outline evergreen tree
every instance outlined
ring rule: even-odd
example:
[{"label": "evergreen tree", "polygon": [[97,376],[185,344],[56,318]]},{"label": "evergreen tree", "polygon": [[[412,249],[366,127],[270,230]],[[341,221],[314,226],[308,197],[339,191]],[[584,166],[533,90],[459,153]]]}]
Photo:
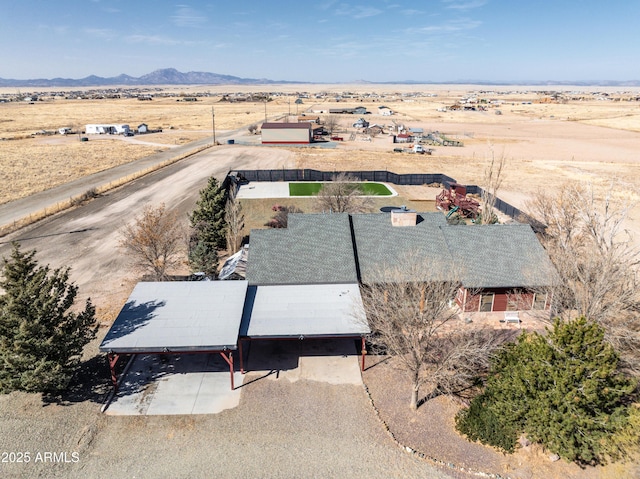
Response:
[{"label": "evergreen tree", "polygon": [[473,400],[470,408],[461,412],[456,420],[457,428],[470,438],[494,445],[512,452],[518,435],[524,433],[533,441],[541,443],[549,450],[569,460],[592,464],[603,462],[606,454],[612,452],[607,441],[625,427],[629,411],[627,405],[635,388],[634,381],[617,372],[619,356],[604,339],[604,329],[583,317],[569,322],[556,321],[546,337],[537,333],[523,333],[516,344],[509,345],[497,356],[484,392]]},{"label": "evergreen tree", "polygon": [[226,230],[225,211],[227,199],[226,191],[220,187],[218,180],[212,176],[209,180],[207,186],[200,191],[200,197],[196,204],[196,208],[189,217],[192,231],[189,243],[189,260],[193,271],[203,271],[209,274],[211,270],[215,271],[217,267],[217,250],[226,248]]},{"label": "evergreen tree", "polygon": [[83,311],[79,313],[69,312],[79,289],[69,281],[69,268],[52,270],[47,266],[39,266],[34,258],[36,251],[23,253],[15,243],[10,259],[3,258],[2,278],[0,286],[5,292],[0,297],[0,392],[7,393],[16,390],[51,393],[58,392],[66,387],[80,361],[83,347],[94,338],[97,331],[95,324],[95,308],[88,299]]}]

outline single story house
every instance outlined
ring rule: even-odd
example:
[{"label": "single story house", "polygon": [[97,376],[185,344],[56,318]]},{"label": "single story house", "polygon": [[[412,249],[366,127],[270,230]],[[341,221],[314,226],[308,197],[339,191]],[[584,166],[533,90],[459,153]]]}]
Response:
[{"label": "single story house", "polygon": [[[459,294],[455,299],[462,312],[492,312],[518,310],[549,309],[550,300],[543,291],[557,280],[557,274],[548,256],[529,225],[524,224],[496,225],[449,225],[442,213],[420,213],[401,209],[386,213],[358,214],[337,213],[329,214],[290,214],[287,229],[251,231],[246,277],[250,285],[347,283],[376,284],[395,281],[429,281],[453,277],[460,282]],[[424,265],[416,270],[416,264]]]}]

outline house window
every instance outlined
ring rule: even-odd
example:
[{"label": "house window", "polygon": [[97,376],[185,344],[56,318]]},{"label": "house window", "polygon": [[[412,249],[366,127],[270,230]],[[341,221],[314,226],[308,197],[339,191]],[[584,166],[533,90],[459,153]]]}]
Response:
[{"label": "house window", "polygon": [[535,293],[534,298],[533,309],[540,310],[544,310],[546,306],[547,300],[547,294],[545,293]]},{"label": "house window", "polygon": [[491,312],[493,308],[494,294],[482,294],[481,296],[480,307],[480,311],[483,312]]}]

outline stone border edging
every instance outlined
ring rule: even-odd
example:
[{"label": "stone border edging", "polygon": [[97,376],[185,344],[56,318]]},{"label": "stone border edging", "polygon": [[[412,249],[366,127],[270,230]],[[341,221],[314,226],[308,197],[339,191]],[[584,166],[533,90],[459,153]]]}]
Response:
[{"label": "stone border edging", "polygon": [[395,435],[381,416],[379,409],[377,408],[369,390],[363,379],[363,387],[370,404],[374,411],[377,418],[394,443],[405,452],[419,458],[430,462],[438,466],[444,467],[475,476],[496,479],[513,479],[509,476],[504,476],[497,474],[474,470],[469,468],[458,466],[450,462],[446,462],[414,449],[399,442]]}]

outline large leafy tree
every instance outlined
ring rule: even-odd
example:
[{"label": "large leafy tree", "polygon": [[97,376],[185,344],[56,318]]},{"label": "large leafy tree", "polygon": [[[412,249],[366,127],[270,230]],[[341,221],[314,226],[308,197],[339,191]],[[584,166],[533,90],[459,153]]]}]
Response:
[{"label": "large leafy tree", "polygon": [[555,321],[553,327],[546,336],[536,333],[523,333],[517,342],[508,346],[497,356],[484,392],[473,400],[469,409],[463,410],[456,419],[458,429],[472,439],[481,441],[512,452],[518,436],[523,433],[549,450],[569,460],[585,464],[602,463],[613,449],[608,445],[609,439],[625,428],[629,411],[627,406],[635,388],[635,382],[617,371],[619,357],[611,345],[605,341],[603,327],[582,317],[568,322]]},{"label": "large leafy tree", "polygon": [[79,363],[84,346],[96,336],[95,307],[87,300],[84,310],[78,313],[71,310],[79,288],[69,281],[69,268],[52,270],[47,266],[39,266],[35,258],[36,251],[22,252],[15,243],[10,258],[4,258],[0,286],[4,292],[0,297],[0,391],[5,393],[17,390],[36,392],[54,393],[63,390],[67,385]]},{"label": "large leafy tree", "polygon": [[217,179],[213,176],[208,179],[207,186],[200,191],[200,196],[195,209],[189,216],[192,231],[189,241],[189,261],[194,271],[202,271],[208,274],[214,274],[217,268],[217,251],[226,247],[227,237],[227,225],[225,217],[227,202],[226,190],[221,187]]}]

